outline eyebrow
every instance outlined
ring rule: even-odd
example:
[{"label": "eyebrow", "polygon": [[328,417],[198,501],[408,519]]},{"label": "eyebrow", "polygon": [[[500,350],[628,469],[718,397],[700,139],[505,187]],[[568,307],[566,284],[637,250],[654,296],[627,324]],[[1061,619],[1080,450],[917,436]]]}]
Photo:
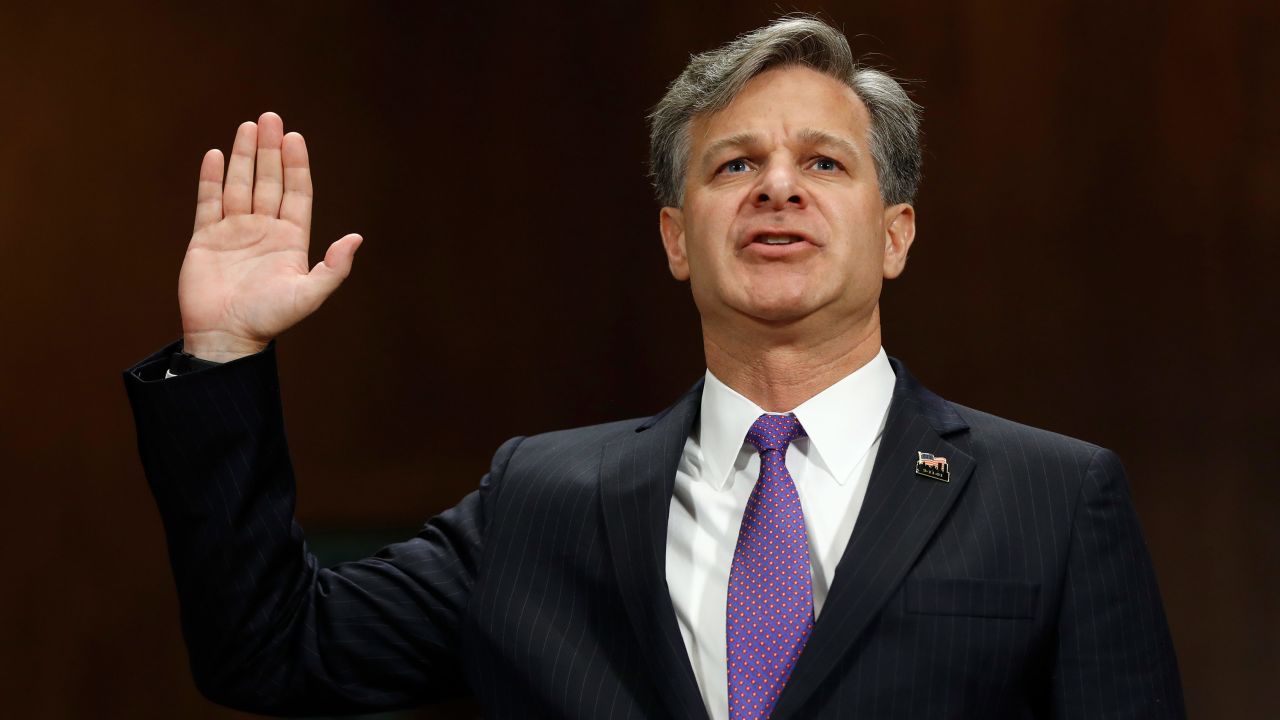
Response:
[{"label": "eyebrow", "polygon": [[798,138],[804,143],[814,146],[820,146],[824,145],[838,147],[851,156],[856,160],[860,158],[862,153],[858,146],[852,141],[825,131],[813,129],[802,129],[798,134]]},{"label": "eyebrow", "polygon": [[[834,146],[849,154],[855,161],[861,157],[862,153],[858,146],[849,140],[825,131],[806,127],[797,133],[797,138],[801,143],[811,146]],[[757,134],[746,132],[726,137],[714,142],[704,151],[702,163],[704,167],[711,163],[712,159],[728,148],[752,149],[763,145],[763,139]]]},{"label": "eyebrow", "polygon": [[713,142],[703,153],[703,165],[708,164],[725,149],[732,148],[740,148],[747,149],[759,146],[763,144],[760,136],[749,132],[736,134]]}]

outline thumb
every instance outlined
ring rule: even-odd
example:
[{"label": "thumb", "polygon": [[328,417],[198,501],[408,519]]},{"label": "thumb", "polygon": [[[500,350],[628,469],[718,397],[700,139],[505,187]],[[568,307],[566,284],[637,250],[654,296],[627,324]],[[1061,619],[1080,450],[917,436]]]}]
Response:
[{"label": "thumb", "polygon": [[323,260],[315,265],[308,275],[307,290],[306,294],[311,296],[310,300],[317,306],[341,284],[349,274],[353,263],[354,255],[364,239],[358,234],[349,234],[330,245]]}]

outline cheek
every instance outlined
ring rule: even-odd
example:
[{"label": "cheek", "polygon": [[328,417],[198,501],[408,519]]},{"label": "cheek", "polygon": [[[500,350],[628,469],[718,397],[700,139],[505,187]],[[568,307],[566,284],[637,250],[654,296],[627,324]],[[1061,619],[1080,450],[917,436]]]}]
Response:
[{"label": "cheek", "polygon": [[881,209],[878,203],[870,203],[865,201],[853,204],[845,208],[833,218],[833,230],[846,241],[845,251],[850,260],[860,265],[873,264],[877,273],[884,254]]},{"label": "cheek", "polygon": [[723,260],[721,253],[732,249],[727,240],[734,214],[723,212],[721,208],[704,206],[687,206],[685,245],[690,264],[705,267],[720,264]]}]

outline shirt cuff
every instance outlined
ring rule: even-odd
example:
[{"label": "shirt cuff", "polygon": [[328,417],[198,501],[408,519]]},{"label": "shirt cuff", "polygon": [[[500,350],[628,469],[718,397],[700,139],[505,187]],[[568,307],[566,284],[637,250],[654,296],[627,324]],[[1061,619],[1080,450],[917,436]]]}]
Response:
[{"label": "shirt cuff", "polygon": [[203,370],[221,365],[219,362],[201,359],[182,351],[176,351],[170,357],[169,366],[165,373],[165,379]]}]

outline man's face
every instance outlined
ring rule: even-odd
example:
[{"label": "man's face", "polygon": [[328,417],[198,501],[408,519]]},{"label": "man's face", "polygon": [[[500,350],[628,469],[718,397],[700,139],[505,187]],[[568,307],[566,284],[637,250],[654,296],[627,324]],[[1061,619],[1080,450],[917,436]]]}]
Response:
[{"label": "man's face", "polygon": [[673,276],[689,280],[704,323],[739,322],[746,317],[775,327],[813,318],[821,324],[847,325],[851,319],[867,318],[876,308],[883,279],[896,277],[902,270],[914,232],[914,212],[908,204],[884,207],[868,142],[869,115],[860,99],[844,83],[806,67],[792,66],[767,71],[752,79],[727,108],[693,119],[683,208],[663,208],[661,218],[662,236]]}]

